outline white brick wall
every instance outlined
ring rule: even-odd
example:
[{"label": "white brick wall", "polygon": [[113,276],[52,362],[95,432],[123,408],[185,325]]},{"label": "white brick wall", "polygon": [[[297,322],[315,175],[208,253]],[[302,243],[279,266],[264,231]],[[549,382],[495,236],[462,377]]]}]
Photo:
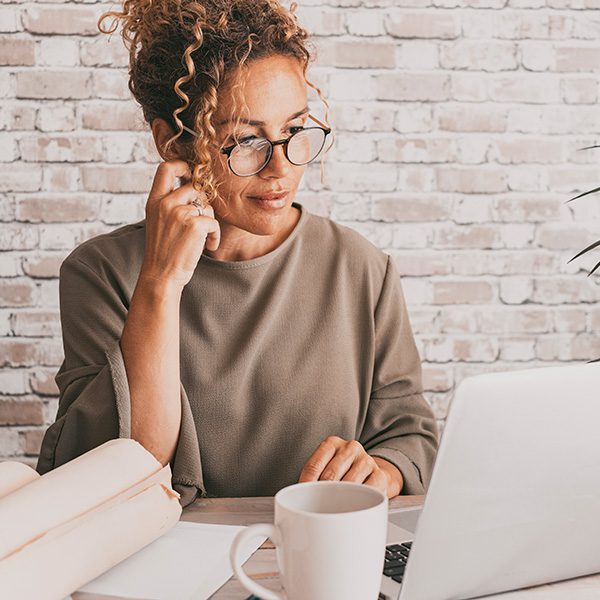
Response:
[{"label": "white brick wall", "polygon": [[[330,101],[337,142],[328,159],[325,184],[320,181],[318,165],[309,169],[298,198],[311,210],[354,228],[394,257],[401,274],[424,367],[426,394],[442,424],[453,386],[464,377],[479,372],[583,361],[600,356],[600,285],[585,273],[600,256],[591,256],[567,265],[568,258],[600,235],[600,197],[591,197],[566,205],[567,198],[600,184],[598,151],[577,152],[579,148],[599,142],[600,5],[585,0],[305,0],[299,11],[302,22],[315,34],[320,56],[311,73]],[[82,240],[142,217],[145,199],[158,159],[148,130],[126,87],[126,53],[117,34],[110,39],[95,33],[97,16],[114,5],[89,2],[2,2],[0,6],[0,343],[0,458],[11,456],[34,464],[44,428],[54,419],[58,401],[53,377],[63,357],[57,310],[57,272],[62,259]]]}]

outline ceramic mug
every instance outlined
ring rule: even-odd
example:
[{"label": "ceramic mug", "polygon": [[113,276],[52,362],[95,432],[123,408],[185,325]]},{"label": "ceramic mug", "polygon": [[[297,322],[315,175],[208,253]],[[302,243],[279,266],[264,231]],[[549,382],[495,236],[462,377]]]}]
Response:
[{"label": "ceramic mug", "polygon": [[[335,481],[315,481],[295,484],[281,489],[274,497],[274,524],[254,524],[239,533],[234,540],[230,552],[230,560],[234,572],[244,587],[263,600],[377,600],[381,584],[387,531],[388,509],[388,497],[376,488],[358,483]],[[242,568],[238,550],[246,540],[259,536],[268,536],[276,547],[276,554],[284,593],[267,589],[248,577]]]}]

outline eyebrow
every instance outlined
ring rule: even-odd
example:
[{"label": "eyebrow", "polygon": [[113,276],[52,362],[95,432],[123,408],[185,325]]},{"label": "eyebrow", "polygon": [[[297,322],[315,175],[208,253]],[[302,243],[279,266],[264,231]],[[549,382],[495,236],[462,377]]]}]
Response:
[{"label": "eyebrow", "polygon": [[[265,122],[261,121],[245,119],[246,118],[240,118],[239,121],[246,124],[256,127],[264,126]],[[298,117],[303,115],[309,111],[309,107],[305,106],[303,109],[295,113],[287,118],[286,122],[290,121]],[[221,125],[233,120],[232,118],[228,118],[218,122],[217,125]]]}]

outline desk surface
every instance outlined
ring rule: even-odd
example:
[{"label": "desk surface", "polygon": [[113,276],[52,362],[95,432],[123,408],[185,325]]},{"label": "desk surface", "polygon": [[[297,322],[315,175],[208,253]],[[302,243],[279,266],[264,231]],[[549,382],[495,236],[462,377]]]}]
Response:
[{"label": "desk surface", "polygon": [[[260,498],[226,498],[198,500],[185,509],[181,520],[203,523],[211,523],[237,525],[246,525],[263,522],[273,522],[273,497],[262,497]],[[600,600],[600,574],[592,576],[486,597],[487,600]],[[245,564],[247,574],[266,587],[277,590],[281,589],[279,583],[275,551],[271,541],[267,540],[252,556]],[[210,600],[242,600],[250,595],[234,576],[212,596]],[[389,505],[390,509],[411,507],[421,505],[423,496],[401,496],[391,500]],[[72,594],[73,600],[123,600],[119,597],[77,592]]]}]

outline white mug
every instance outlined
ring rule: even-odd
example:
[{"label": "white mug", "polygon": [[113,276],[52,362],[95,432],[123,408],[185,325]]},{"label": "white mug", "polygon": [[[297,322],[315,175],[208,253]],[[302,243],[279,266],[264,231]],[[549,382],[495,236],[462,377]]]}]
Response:
[{"label": "white mug", "polygon": [[[381,584],[387,531],[388,509],[388,497],[376,488],[362,484],[337,481],[318,481],[295,484],[281,489],[274,497],[274,524],[254,524],[241,531],[234,540],[230,552],[230,560],[234,572],[244,587],[264,600],[377,600]],[[238,551],[245,541],[256,536],[269,536],[274,544],[284,593],[267,589],[248,577],[242,568]]]}]

